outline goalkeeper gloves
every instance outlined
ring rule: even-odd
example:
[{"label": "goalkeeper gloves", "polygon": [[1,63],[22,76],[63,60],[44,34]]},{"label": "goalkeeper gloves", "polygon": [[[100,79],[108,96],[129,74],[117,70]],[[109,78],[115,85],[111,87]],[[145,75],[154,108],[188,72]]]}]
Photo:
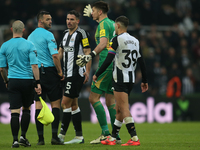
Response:
[{"label": "goalkeeper gloves", "polygon": [[76,64],[81,67],[85,66],[92,58],[96,56],[96,53],[97,52],[93,51],[88,55],[79,55],[76,57],[80,58],[76,60]]},{"label": "goalkeeper gloves", "polygon": [[86,5],[86,7],[84,9],[83,14],[84,12],[83,16],[91,17],[92,9],[90,4]]}]

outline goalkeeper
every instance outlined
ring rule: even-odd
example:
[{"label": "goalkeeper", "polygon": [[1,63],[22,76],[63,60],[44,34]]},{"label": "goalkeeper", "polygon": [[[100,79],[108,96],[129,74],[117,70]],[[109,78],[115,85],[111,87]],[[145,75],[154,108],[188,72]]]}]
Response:
[{"label": "goalkeeper", "polygon": [[[109,19],[107,16],[107,13],[109,9],[108,4],[102,1],[101,1],[94,3],[91,8],[90,3],[84,10],[84,16],[92,17],[93,19],[99,23],[95,35],[96,44],[97,44],[96,48],[88,55],[78,55],[78,58],[76,62],[78,66],[84,66],[93,58],[99,53],[100,57],[98,68],[101,66],[105,59],[108,53],[108,51],[109,41],[113,38],[115,34],[114,21]],[[112,128],[115,120],[116,111],[115,108],[115,101],[112,88],[112,63],[106,70],[106,71],[99,76],[97,81],[96,82],[92,82],[91,88],[91,92],[89,98],[89,100],[95,111],[97,116],[97,118],[101,127],[102,131],[101,135],[96,139],[90,142],[92,144],[96,144],[101,143],[101,140],[105,140],[108,135],[110,135],[110,134],[107,123],[105,111],[100,100],[101,95],[105,92],[106,104],[108,108],[111,120],[111,121]],[[117,137],[116,143],[121,143],[121,138]]]}]

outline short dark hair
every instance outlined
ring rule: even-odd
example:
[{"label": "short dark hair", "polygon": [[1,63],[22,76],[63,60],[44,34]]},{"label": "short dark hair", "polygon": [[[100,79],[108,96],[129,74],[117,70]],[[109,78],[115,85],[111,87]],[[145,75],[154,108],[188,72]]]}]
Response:
[{"label": "short dark hair", "polygon": [[116,18],[115,22],[120,22],[124,27],[128,27],[129,23],[129,19],[125,16],[118,16],[120,17]]},{"label": "short dark hair", "polygon": [[77,19],[80,19],[80,13],[75,10],[72,10],[67,13],[68,16],[68,14],[75,15]]},{"label": "short dark hair", "polygon": [[37,15],[37,20],[38,22],[40,18],[41,19],[43,16],[44,15],[50,15],[50,13],[46,11],[40,11]]},{"label": "short dark hair", "polygon": [[109,9],[109,7],[108,3],[101,1],[97,1],[99,2],[96,2],[91,6],[96,8],[102,10],[103,13],[107,13]]}]

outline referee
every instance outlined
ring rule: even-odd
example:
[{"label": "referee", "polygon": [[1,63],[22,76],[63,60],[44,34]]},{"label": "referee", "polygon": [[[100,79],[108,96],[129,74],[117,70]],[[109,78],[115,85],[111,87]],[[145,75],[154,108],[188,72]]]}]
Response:
[{"label": "referee", "polygon": [[112,135],[105,140],[100,142],[105,145],[116,145],[116,139],[124,120],[127,129],[131,137],[131,139],[126,143],[120,146],[139,146],[140,142],[136,133],[134,122],[129,110],[129,104],[128,97],[132,89],[133,84],[135,81],[135,71],[137,63],[138,62],[140,66],[142,74],[142,80],[141,87],[142,93],[148,91],[148,86],[146,74],[146,69],[144,61],[142,56],[142,52],[139,49],[139,42],[136,38],[132,36],[127,33],[127,29],[129,22],[128,18],[124,16],[119,16],[115,21],[115,32],[118,35],[111,40],[110,45],[109,51],[105,61],[93,77],[93,81],[96,82],[98,77],[102,74],[111,63],[114,58],[113,73],[113,84],[114,94],[116,101],[116,112],[117,112],[115,121],[113,126]]},{"label": "referee", "polygon": [[[10,124],[13,137],[13,141],[12,148],[18,148],[19,144],[26,147],[32,146],[26,138],[26,134],[30,121],[30,107],[33,102],[34,94],[34,85],[33,74],[37,84],[37,88],[35,90],[37,94],[41,94],[41,90],[38,65],[38,61],[36,55],[36,49],[34,45],[30,42],[22,38],[23,33],[24,29],[25,31],[23,22],[16,20],[12,25],[13,38],[6,42],[2,44],[0,51],[0,69],[1,75],[8,89],[9,101],[10,101],[11,119]],[[18,143],[18,134],[21,123],[21,131],[20,141]],[[19,121],[20,110],[22,106],[22,113],[21,122],[20,124]],[[7,69],[8,66],[8,71]]]},{"label": "referee", "polygon": [[60,134],[57,136],[64,142],[65,135],[67,131],[71,118],[75,129],[76,134],[75,138],[70,141],[64,143],[67,144],[80,143],[84,143],[84,141],[82,133],[82,127],[81,123],[82,119],[81,116],[81,112],[78,105],[78,100],[79,94],[84,83],[88,82],[91,65],[91,60],[86,66],[82,67],[79,67],[76,63],[77,55],[82,54],[89,54],[91,51],[89,41],[89,36],[87,32],[86,32],[78,26],[80,19],[80,15],[77,11],[73,10],[67,14],[67,16],[66,21],[68,29],[64,32],[63,40],[61,41],[59,51],[60,59],[64,58],[63,59],[64,67],[63,67],[65,78],[65,86],[64,95],[62,101],[63,115],[61,129]]},{"label": "referee", "polygon": [[[28,40],[32,42],[35,46],[37,50],[38,60],[39,64],[38,65],[40,69],[40,74],[42,90],[42,97],[45,101],[47,95],[51,103],[52,111],[52,112],[55,118],[53,122],[52,123],[52,135],[51,144],[54,145],[58,145],[62,144],[57,136],[58,129],[60,118],[60,100],[62,96],[62,90],[60,85],[60,81],[65,79],[64,78],[61,67],[60,60],[58,55],[57,46],[54,36],[48,29],[50,29],[52,24],[52,18],[49,12],[43,11],[42,11],[37,14],[38,27],[29,35]],[[39,138],[37,145],[44,145],[45,143],[43,134],[44,132],[43,127],[44,129],[43,124],[38,121],[37,117],[40,112],[42,108],[42,105],[37,95],[35,98],[36,104],[35,119],[37,131]]]}]

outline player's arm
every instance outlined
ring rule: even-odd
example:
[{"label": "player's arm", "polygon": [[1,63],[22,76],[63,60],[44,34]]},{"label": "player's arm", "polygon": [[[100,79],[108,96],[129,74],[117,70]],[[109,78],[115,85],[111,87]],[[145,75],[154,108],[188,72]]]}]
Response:
[{"label": "player's arm", "polygon": [[61,47],[60,46],[58,51],[59,57],[60,61],[63,57],[63,55],[64,49]]},{"label": "player's arm", "polygon": [[3,79],[5,84],[6,84],[6,88],[8,83],[8,78],[7,77],[8,73],[7,68],[0,68],[1,75]]},{"label": "player's arm", "polygon": [[102,32],[101,36],[103,37],[100,37],[100,42],[92,52],[88,55],[78,55],[78,58],[80,58],[76,61],[77,65],[81,66],[81,67],[85,65],[86,64],[98,54],[106,48],[108,41],[107,37],[106,36],[106,31],[105,29],[101,29],[103,30],[99,32]]},{"label": "player's arm", "polygon": [[40,81],[39,70],[38,65],[36,64],[32,64],[34,65],[31,65],[34,77],[36,81],[34,82],[36,82],[36,86],[35,90],[38,95],[40,95],[42,92]]},{"label": "player's arm", "polygon": [[4,44],[2,44],[0,51],[0,72],[5,84],[6,84],[6,89],[7,87],[7,86],[9,79],[7,77],[8,75],[7,62],[6,56],[4,52],[5,51],[4,46]]},{"label": "player's arm", "polygon": [[[85,71],[83,75],[85,76],[85,79],[83,83],[85,84],[87,81],[88,83],[90,71],[91,67],[92,61],[89,61],[86,65],[86,73]],[[84,48],[83,50],[85,55],[86,55],[90,54],[91,50],[91,48]]]},{"label": "player's arm", "polygon": [[42,91],[40,81],[40,77],[38,65],[37,52],[35,47],[32,43],[30,46],[31,47],[30,50],[29,56],[30,64],[32,68],[32,70],[34,77],[36,85],[34,86],[36,86],[35,89],[36,92],[39,96],[41,93],[41,89]]},{"label": "player's arm", "polygon": [[93,77],[93,81],[96,82],[97,78],[103,73],[112,62],[115,56],[115,54],[113,53],[108,53],[108,54],[105,60],[102,65],[99,69],[95,74]]},{"label": "player's arm", "polygon": [[64,76],[62,71],[61,66],[59,55],[60,54],[54,54],[52,55],[53,61],[57,70],[58,74],[61,78],[61,80],[64,80]]},{"label": "player's arm", "polygon": [[93,51],[97,52],[95,53],[98,54],[102,51],[102,50],[106,48],[108,41],[109,40],[105,37],[101,37],[103,38],[100,38],[100,42]]},{"label": "player's arm", "polygon": [[138,63],[139,63],[142,75],[142,81],[141,85],[142,93],[147,91],[148,89],[148,84],[147,80],[146,67],[142,54],[141,49],[140,50],[141,57],[139,58],[138,59]]},{"label": "player's arm", "polygon": [[116,49],[117,51],[118,45],[117,36],[115,37],[111,40],[109,49],[108,54],[105,60],[99,69],[95,74],[93,77],[93,80],[95,83],[99,75],[101,75],[107,68],[112,62],[116,54]]},{"label": "player's arm", "polygon": [[50,53],[52,56],[54,64],[57,70],[59,77],[60,75],[61,81],[64,80],[64,76],[61,68],[61,65],[58,52],[57,49],[57,44],[55,39],[52,33],[49,33],[49,36],[47,38],[48,46]]}]

